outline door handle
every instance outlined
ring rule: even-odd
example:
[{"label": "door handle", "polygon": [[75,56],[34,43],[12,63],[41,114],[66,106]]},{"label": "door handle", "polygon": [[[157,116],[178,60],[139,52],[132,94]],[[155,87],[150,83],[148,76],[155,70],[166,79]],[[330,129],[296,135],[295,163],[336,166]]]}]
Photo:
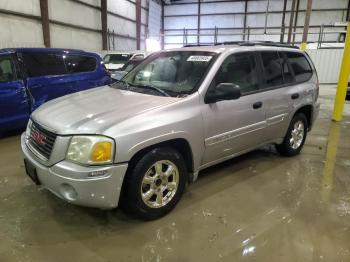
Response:
[{"label": "door handle", "polygon": [[294,100],[299,98],[299,93],[295,93],[291,95],[291,98]]},{"label": "door handle", "polygon": [[253,105],[253,109],[258,109],[262,107],[263,103],[259,101],[260,102],[255,102]]}]

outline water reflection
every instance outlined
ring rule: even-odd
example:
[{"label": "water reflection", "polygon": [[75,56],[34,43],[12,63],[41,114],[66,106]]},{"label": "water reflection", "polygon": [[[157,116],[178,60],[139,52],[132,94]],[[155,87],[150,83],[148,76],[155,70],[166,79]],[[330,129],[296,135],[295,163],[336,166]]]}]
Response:
[{"label": "water reflection", "polygon": [[141,260],[143,262],[155,262],[166,261],[166,258],[172,257],[173,255],[177,255],[174,253],[173,244],[177,244],[178,236],[178,231],[175,223],[170,224],[172,225],[162,227],[156,230],[153,241],[147,242],[142,249],[142,253]]}]

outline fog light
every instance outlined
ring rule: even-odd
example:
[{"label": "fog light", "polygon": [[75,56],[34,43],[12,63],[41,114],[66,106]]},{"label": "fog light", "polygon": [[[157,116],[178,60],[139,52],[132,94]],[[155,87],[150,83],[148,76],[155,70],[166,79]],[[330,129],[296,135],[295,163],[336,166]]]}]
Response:
[{"label": "fog light", "polygon": [[89,177],[94,177],[105,176],[108,172],[108,170],[100,170],[96,171],[93,171],[89,173]]},{"label": "fog light", "polygon": [[77,199],[78,194],[74,188],[71,185],[67,184],[62,184],[60,188],[60,192],[61,194],[66,200],[73,201]]}]

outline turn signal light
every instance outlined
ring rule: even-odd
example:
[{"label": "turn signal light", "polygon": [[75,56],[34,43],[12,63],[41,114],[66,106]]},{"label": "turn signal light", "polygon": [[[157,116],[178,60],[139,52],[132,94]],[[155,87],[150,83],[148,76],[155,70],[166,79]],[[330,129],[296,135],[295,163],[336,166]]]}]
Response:
[{"label": "turn signal light", "polygon": [[104,162],[111,161],[112,155],[112,148],[113,146],[111,142],[97,142],[93,147],[91,152],[91,156],[90,160],[94,162]]}]

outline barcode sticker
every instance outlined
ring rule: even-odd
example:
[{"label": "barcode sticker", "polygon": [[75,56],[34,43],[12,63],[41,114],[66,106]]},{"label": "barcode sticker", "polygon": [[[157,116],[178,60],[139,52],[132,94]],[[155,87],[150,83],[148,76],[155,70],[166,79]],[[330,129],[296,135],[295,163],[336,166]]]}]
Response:
[{"label": "barcode sticker", "polygon": [[211,60],[212,56],[190,56],[187,60],[187,61],[196,62],[209,62]]}]

